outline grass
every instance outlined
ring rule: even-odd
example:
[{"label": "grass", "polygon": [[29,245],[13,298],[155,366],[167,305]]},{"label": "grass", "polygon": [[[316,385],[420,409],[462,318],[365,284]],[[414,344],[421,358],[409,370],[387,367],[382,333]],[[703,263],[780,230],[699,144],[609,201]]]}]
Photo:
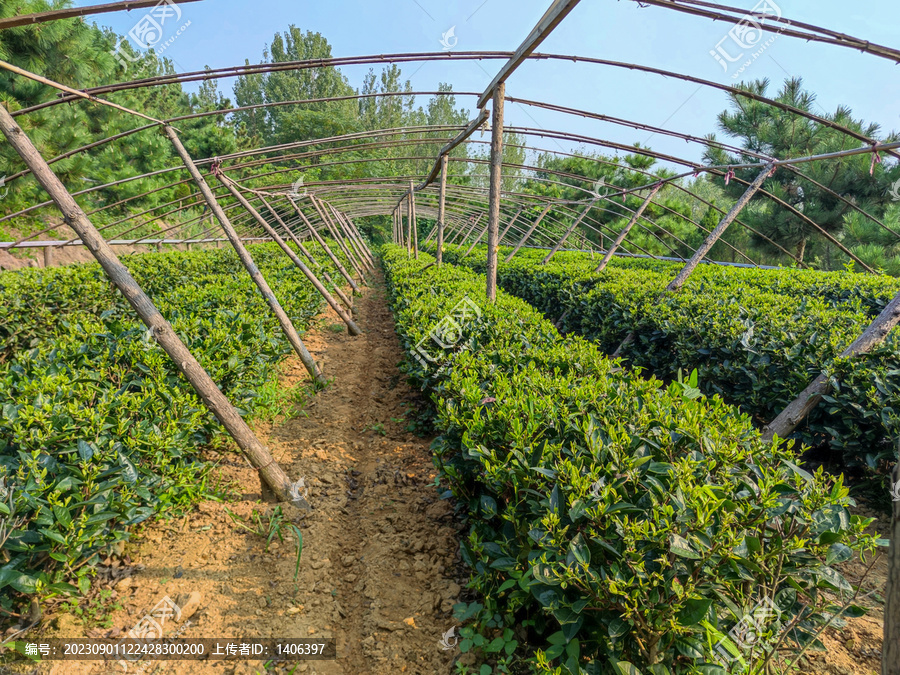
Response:
[{"label": "grass", "polygon": [[85,602],[72,601],[63,603],[60,609],[73,615],[82,624],[87,627],[112,628],[112,614],[116,611],[120,610],[124,607],[118,602],[112,601],[112,590],[101,589],[94,597]]}]

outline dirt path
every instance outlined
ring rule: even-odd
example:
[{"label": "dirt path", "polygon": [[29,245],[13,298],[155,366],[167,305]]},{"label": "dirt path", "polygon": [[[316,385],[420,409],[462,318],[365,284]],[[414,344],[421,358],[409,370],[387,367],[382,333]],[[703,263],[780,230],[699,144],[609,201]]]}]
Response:
[{"label": "dirt path", "polygon": [[[298,580],[293,582],[297,552],[285,526],[285,542],[272,544],[266,553],[263,539],[236,526],[226,509],[247,520],[257,509],[266,523],[275,506],[261,502],[256,474],[233,456],[216,472],[221,478],[238,482],[245,493],[232,503],[205,502],[191,515],[173,524],[150,526],[138,542],[129,545],[122,560],[109,560],[101,570],[122,609],[112,614],[110,626],[87,630],[88,636],[122,637],[166,595],[186,610],[179,624],[171,620],[164,626],[165,634],[186,637],[335,637],[339,659],[263,668],[263,662],[158,661],[142,672],[203,674],[275,672],[319,673],[325,675],[449,673],[456,650],[443,650],[438,641],[454,625],[450,611],[460,591],[457,531],[449,504],[438,500],[427,441],[407,433],[404,415],[417,394],[408,388],[396,366],[402,355],[381,285],[373,284],[357,302],[362,335],[355,338],[326,329],[311,331],[304,340],[333,383],[306,407],[307,415],[270,428],[257,427],[280,463],[294,479],[303,475],[310,487],[308,512],[292,506],[283,507],[286,520],[299,524],[304,540]],[[45,637],[82,637],[86,630],[63,613],[51,621]],[[93,662],[54,662],[53,675],[123,671]],[[306,379],[298,360],[284,381],[289,386]]]}]

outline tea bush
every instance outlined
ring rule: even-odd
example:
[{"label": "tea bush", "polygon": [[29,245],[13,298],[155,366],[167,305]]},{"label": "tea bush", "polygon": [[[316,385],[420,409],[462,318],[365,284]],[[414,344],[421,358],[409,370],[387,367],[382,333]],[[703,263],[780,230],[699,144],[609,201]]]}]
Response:
[{"label": "tea bush", "polygon": [[[664,384],[629,373],[581,337],[563,337],[529,305],[500,291],[493,306],[484,300],[485,277],[452,265],[424,268],[432,259],[425,253],[415,262],[400,248],[388,245],[382,251],[398,333],[408,356],[404,369],[432,397],[439,436],[432,445],[437,468],[468,518],[469,533],[461,552],[472,570],[470,584],[484,600],[459,608],[458,616],[475,622],[464,631],[463,649],[480,645],[500,672],[508,672],[517,653],[542,672],[640,675],[758,673],[768,659],[817,643],[817,630],[851,587],[834,565],[879,544],[862,531],[871,521],[849,514],[852,502],[842,481],[803,471],[793,453],[776,443],[763,444],[748,418],[716,397],[703,398],[693,381]],[[777,601],[778,616],[758,628],[758,641],[738,651],[728,632],[766,599]],[[511,629],[526,628],[533,651],[518,644]]]},{"label": "tea bush", "polygon": [[[96,264],[0,273],[0,540],[0,606],[11,609],[21,594],[44,596],[90,586],[90,561],[100,550],[128,537],[127,529],[159,512],[184,509],[207,492],[206,467],[196,456],[197,447],[207,444],[222,429],[115,288]],[[230,249],[126,256],[123,261],[198,360],[233,403],[246,411],[254,408],[255,389],[274,376],[277,363],[291,350],[261,295]],[[252,254],[299,330],[319,311],[319,296],[305,278],[274,244],[251,246]]]},{"label": "tea bush", "polygon": [[[826,367],[835,389],[798,429],[796,436],[811,446],[827,442],[842,451],[847,465],[876,468],[882,460],[895,455],[895,440],[900,432],[900,338],[894,331],[882,347],[851,362],[834,358],[861,333],[900,289],[897,279],[847,273],[800,270],[762,270],[701,265],[677,294],[661,293],[682,265],[657,261],[614,259],[600,275],[592,272],[600,261],[585,253],[562,252],[545,265],[539,264],[546,251],[523,251],[510,262],[498,265],[498,285],[523,299],[559,323],[560,331],[577,333],[595,342],[601,350],[612,354],[632,330],[636,338],[619,353],[633,366],[643,368],[668,381],[677,377],[679,371],[697,370],[703,393],[717,394],[751,414],[760,426],[770,421]],[[484,269],[483,248],[461,261],[476,270]],[[460,261],[460,250],[448,246],[447,261]]]}]

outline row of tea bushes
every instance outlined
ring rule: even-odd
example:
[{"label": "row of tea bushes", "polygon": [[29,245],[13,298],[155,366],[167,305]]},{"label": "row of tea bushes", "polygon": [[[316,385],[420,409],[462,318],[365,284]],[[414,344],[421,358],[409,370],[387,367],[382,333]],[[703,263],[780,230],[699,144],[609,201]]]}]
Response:
[{"label": "row of tea bushes", "polygon": [[[796,432],[805,444],[816,445],[826,442],[842,451],[847,464],[872,468],[895,454],[895,440],[900,432],[900,338],[894,331],[880,348],[851,362],[834,358],[863,331],[899,289],[897,280],[849,273],[825,273],[803,270],[757,270],[705,265],[698,268],[679,292],[665,295],[662,291],[681,266],[653,261],[654,269],[645,261],[615,260],[599,275],[592,271],[600,261],[582,253],[560,253],[544,266],[539,263],[545,252],[525,251],[498,267],[498,284],[558,322],[561,331],[576,333],[593,341],[606,353],[613,353],[630,332],[636,338],[619,353],[632,366],[642,368],[665,380],[677,379],[680,372],[698,371],[700,387],[707,394],[718,394],[753,416],[759,426],[770,421],[827,365],[835,389]],[[479,272],[484,268],[484,248],[464,258],[458,249],[447,247],[446,260],[464,263]]]},{"label": "row of tea bushes", "polygon": [[[862,533],[870,521],[849,514],[852,501],[841,481],[803,471],[791,450],[761,442],[749,419],[717,397],[707,399],[688,384],[665,385],[626,371],[581,337],[563,337],[531,305],[500,291],[495,305],[485,302],[485,278],[456,265],[428,266],[430,255],[411,261],[400,247],[382,248],[388,288],[410,378],[431,396],[439,435],[432,445],[436,466],[469,523],[461,554],[471,568],[471,585],[482,601],[458,608],[458,615],[474,622],[462,630],[464,650],[478,644],[497,672],[509,672],[517,659],[527,659],[538,672],[643,675],[738,674],[763,665],[774,638],[789,626],[780,648],[790,651],[813,642],[836,596],[849,594],[850,586],[834,565],[880,543]],[[757,629],[761,640],[740,650],[732,629],[771,599],[778,611]],[[515,629],[528,631],[527,645],[518,644]]]},{"label": "row of tea bushes", "polygon": [[[0,494],[0,517],[7,529],[0,564],[0,606],[11,609],[23,593],[41,596],[89,586],[90,566],[83,564],[105,548],[128,537],[127,528],[157,513],[183,509],[207,493],[206,466],[195,453],[220,433],[220,426],[104,274],[97,263],[0,273]],[[252,411],[257,388],[275,376],[275,367],[291,350],[261,295],[230,248],[131,256],[123,260],[198,360],[233,403],[243,410]],[[251,245],[252,254],[298,329],[302,331],[322,305],[313,287],[274,244]]]}]

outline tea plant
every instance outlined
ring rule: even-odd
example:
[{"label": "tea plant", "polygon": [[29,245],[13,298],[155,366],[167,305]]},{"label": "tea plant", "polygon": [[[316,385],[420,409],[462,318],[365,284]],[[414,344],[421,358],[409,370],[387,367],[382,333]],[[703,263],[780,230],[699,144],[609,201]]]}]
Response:
[{"label": "tea plant", "polygon": [[[409,356],[404,367],[413,381],[429,393],[436,410],[434,454],[441,476],[468,517],[469,529],[461,554],[472,570],[471,587],[496,608],[474,617],[472,637],[515,626],[527,629],[531,650],[515,652],[541,672],[676,675],[698,673],[724,675],[720,640],[763,604],[777,602],[777,618],[759,632],[778,635],[780,642],[764,651],[752,648],[727,669],[734,673],[757,673],[786,654],[815,644],[828,615],[853,597],[853,588],[834,566],[856,554],[871,555],[882,542],[863,532],[872,520],[850,515],[851,499],[843,481],[801,469],[795,452],[778,443],[762,443],[750,420],[717,397],[699,396],[696,374],[668,386],[627,371],[580,337],[564,338],[528,304],[500,292],[495,305],[484,302],[484,278],[450,264],[422,271],[431,256],[413,262],[396,246],[382,250],[398,333]],[[432,350],[432,362],[411,357],[464,296],[479,305],[481,316],[466,323],[456,343]]]},{"label": "tea plant", "polygon": [[[893,441],[900,433],[900,338],[893,332],[881,347],[852,360],[835,358],[860,334],[900,289],[897,279],[842,272],[819,272],[807,270],[761,270],[701,265],[678,293],[664,295],[663,290],[681,267],[675,263],[635,259],[614,259],[601,274],[592,273],[597,264],[587,253],[560,252],[546,265],[539,264],[544,252],[520,251],[511,262],[499,264],[498,283],[503,289],[523,299],[558,323],[561,330],[587,337],[606,353],[613,353],[631,332],[635,339],[621,349],[623,359],[667,381],[676,378],[679,371],[697,370],[701,389],[707,395],[718,394],[751,415],[760,426],[772,420],[824,368],[830,375],[834,390],[797,430],[797,438],[810,445],[826,443],[842,452],[847,465],[872,470],[896,455]],[[481,271],[484,255],[462,258],[458,247],[448,247],[445,258]]]}]

